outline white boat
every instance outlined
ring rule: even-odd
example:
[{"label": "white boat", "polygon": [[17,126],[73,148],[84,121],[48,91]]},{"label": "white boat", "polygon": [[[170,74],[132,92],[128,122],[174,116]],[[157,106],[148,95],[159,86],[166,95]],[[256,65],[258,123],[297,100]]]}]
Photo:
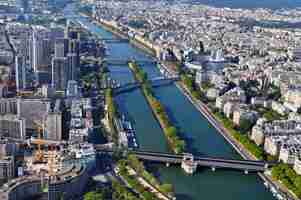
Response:
[{"label": "white boat", "polygon": [[277,199],[282,200],[284,200],[284,197],[278,193],[277,196],[276,194]]},{"label": "white boat", "polygon": [[272,186],[270,188],[271,193],[272,191],[273,196],[276,196],[277,192],[275,188]]},{"label": "white boat", "polygon": [[267,189],[269,186],[268,182],[264,182],[264,185]]}]

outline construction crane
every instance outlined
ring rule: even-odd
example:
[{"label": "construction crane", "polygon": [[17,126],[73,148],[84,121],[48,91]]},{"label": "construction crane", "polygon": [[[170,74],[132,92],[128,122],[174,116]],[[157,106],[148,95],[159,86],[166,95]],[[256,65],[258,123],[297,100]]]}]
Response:
[{"label": "construction crane", "polygon": [[35,162],[44,162],[44,150],[42,149],[42,145],[46,144],[42,141],[44,129],[44,123],[42,123],[38,120],[34,120],[34,124],[38,134],[38,141],[37,139],[36,143],[38,147],[38,148],[35,153]]},{"label": "construction crane", "polygon": [[[48,174],[49,178],[50,178],[54,177],[56,173],[55,169],[56,159],[56,145],[51,143],[49,143],[49,141],[43,139],[43,135],[45,128],[45,123],[40,121],[41,120],[34,120],[34,123],[38,133],[38,140],[37,138],[34,142],[38,147],[36,152],[35,153],[35,162],[41,163],[46,162],[47,162],[48,166]],[[44,145],[48,145],[48,147],[47,158],[46,158],[44,150],[42,147]]]},{"label": "construction crane", "polygon": [[49,150],[48,151],[48,173],[49,179],[50,179],[55,176],[56,172],[55,170],[56,158],[56,153],[55,146],[50,146]]}]

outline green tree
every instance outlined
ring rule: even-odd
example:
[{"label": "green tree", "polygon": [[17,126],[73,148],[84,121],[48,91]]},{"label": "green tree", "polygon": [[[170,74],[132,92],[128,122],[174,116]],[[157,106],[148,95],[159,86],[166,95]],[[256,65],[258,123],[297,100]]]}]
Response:
[{"label": "green tree", "polygon": [[160,190],[165,193],[168,194],[173,194],[174,193],[174,189],[172,185],[170,184],[164,183],[166,184],[163,184],[160,186]]},{"label": "green tree", "polygon": [[92,191],[94,192],[89,192],[84,195],[84,200],[104,200],[103,195],[101,191]]},{"label": "green tree", "polygon": [[240,122],[240,124],[239,128],[242,133],[245,133],[249,131],[253,125],[253,124],[250,120],[246,119],[242,119]]},{"label": "green tree", "polygon": [[166,129],[166,133],[168,137],[176,137],[177,135],[177,129],[173,126],[171,126]]}]

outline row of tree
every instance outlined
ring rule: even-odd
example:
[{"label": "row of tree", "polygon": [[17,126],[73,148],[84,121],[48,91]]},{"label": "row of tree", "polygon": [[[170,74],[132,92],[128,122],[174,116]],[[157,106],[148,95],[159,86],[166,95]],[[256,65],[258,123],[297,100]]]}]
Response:
[{"label": "row of tree", "polygon": [[205,103],[209,102],[208,101],[207,97],[205,95],[196,84],[195,81],[194,75],[191,75],[183,73],[181,75],[181,80],[182,82],[185,86],[190,92],[193,97],[204,102]]},{"label": "row of tree", "polygon": [[[244,133],[242,133],[238,130],[235,129],[235,126],[231,120],[230,120],[220,112],[215,112],[214,115],[223,125],[231,134],[235,139],[239,142],[250,152],[257,158],[261,160],[262,160],[266,158],[266,156],[262,148],[258,146],[253,142],[249,139],[248,135]],[[248,126],[250,125],[246,125],[246,127]]]},{"label": "row of tree", "polygon": [[132,70],[136,79],[142,84],[142,90],[147,100],[159,122],[172,149],[175,153],[182,153],[185,149],[186,144],[184,140],[180,139],[178,129],[174,126],[172,124],[164,107],[161,103],[155,96],[152,90],[152,87],[148,79],[147,74],[135,63],[131,62],[130,61],[129,66]]},{"label": "row of tree", "polygon": [[117,116],[117,111],[115,103],[113,97],[113,93],[111,88],[107,89],[106,90],[105,95],[105,99],[107,107],[108,123],[108,124],[110,128],[110,138],[114,143],[118,143],[118,133],[116,129],[114,124],[114,120]]},{"label": "row of tree", "polygon": [[159,200],[156,195],[152,192],[147,189],[143,184],[138,181],[138,177],[135,175],[130,174],[128,169],[127,166],[127,161],[125,160],[121,160],[118,162],[119,174],[136,193],[138,193],[141,198],[145,200]]},{"label": "row of tree", "polygon": [[158,190],[164,194],[171,197],[175,195],[174,194],[173,186],[170,184],[164,183],[166,184],[161,184],[153,175],[146,170],[142,162],[141,163],[135,155],[129,155],[127,160],[127,164],[136,171],[137,174],[142,177],[153,186]]},{"label": "row of tree", "polygon": [[273,167],[272,170],[272,176],[274,179],[279,180],[289,189],[295,193],[300,199],[301,197],[301,176],[296,174],[296,173],[289,165],[285,164],[280,164],[278,165]]}]

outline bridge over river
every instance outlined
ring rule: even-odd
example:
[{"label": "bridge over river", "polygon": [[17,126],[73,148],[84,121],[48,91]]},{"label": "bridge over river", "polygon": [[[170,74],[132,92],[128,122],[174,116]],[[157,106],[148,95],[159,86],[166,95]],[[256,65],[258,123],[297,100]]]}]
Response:
[{"label": "bridge over river", "polygon": [[[129,65],[127,64],[131,61],[130,60],[118,59],[105,59],[102,61],[110,65],[111,67],[115,65]],[[135,64],[136,63],[140,65],[156,65],[158,62],[154,60],[135,60]]]},{"label": "bridge over river", "polygon": [[[142,160],[147,161],[157,162],[166,164],[168,166],[171,164],[177,165],[181,165],[184,171],[190,174],[194,173],[198,166],[207,167],[211,168],[213,172],[218,168],[241,170],[247,174],[249,172],[261,172],[266,170],[273,166],[275,163],[263,161],[245,160],[238,160],[221,158],[204,156],[197,156],[190,154],[186,153],[182,154],[175,154],[167,153],[155,152],[136,150],[124,150],[124,152],[135,155],[138,159]],[[112,149],[105,148],[100,145],[95,145],[95,150],[99,153],[113,153]]]},{"label": "bridge over river", "polygon": [[[153,88],[154,87],[159,87],[172,84],[174,82],[179,80],[180,78],[177,76],[171,77],[167,77],[161,76],[163,77],[157,77],[149,80],[149,81]],[[131,91],[141,87],[141,84],[137,82],[129,82],[131,83],[127,83],[114,88],[113,87],[114,94],[118,95],[119,94]]]},{"label": "bridge over river", "polygon": [[125,38],[115,38],[117,39],[113,38],[100,38],[100,40],[105,42],[106,43],[128,43],[129,41],[129,39]]}]

